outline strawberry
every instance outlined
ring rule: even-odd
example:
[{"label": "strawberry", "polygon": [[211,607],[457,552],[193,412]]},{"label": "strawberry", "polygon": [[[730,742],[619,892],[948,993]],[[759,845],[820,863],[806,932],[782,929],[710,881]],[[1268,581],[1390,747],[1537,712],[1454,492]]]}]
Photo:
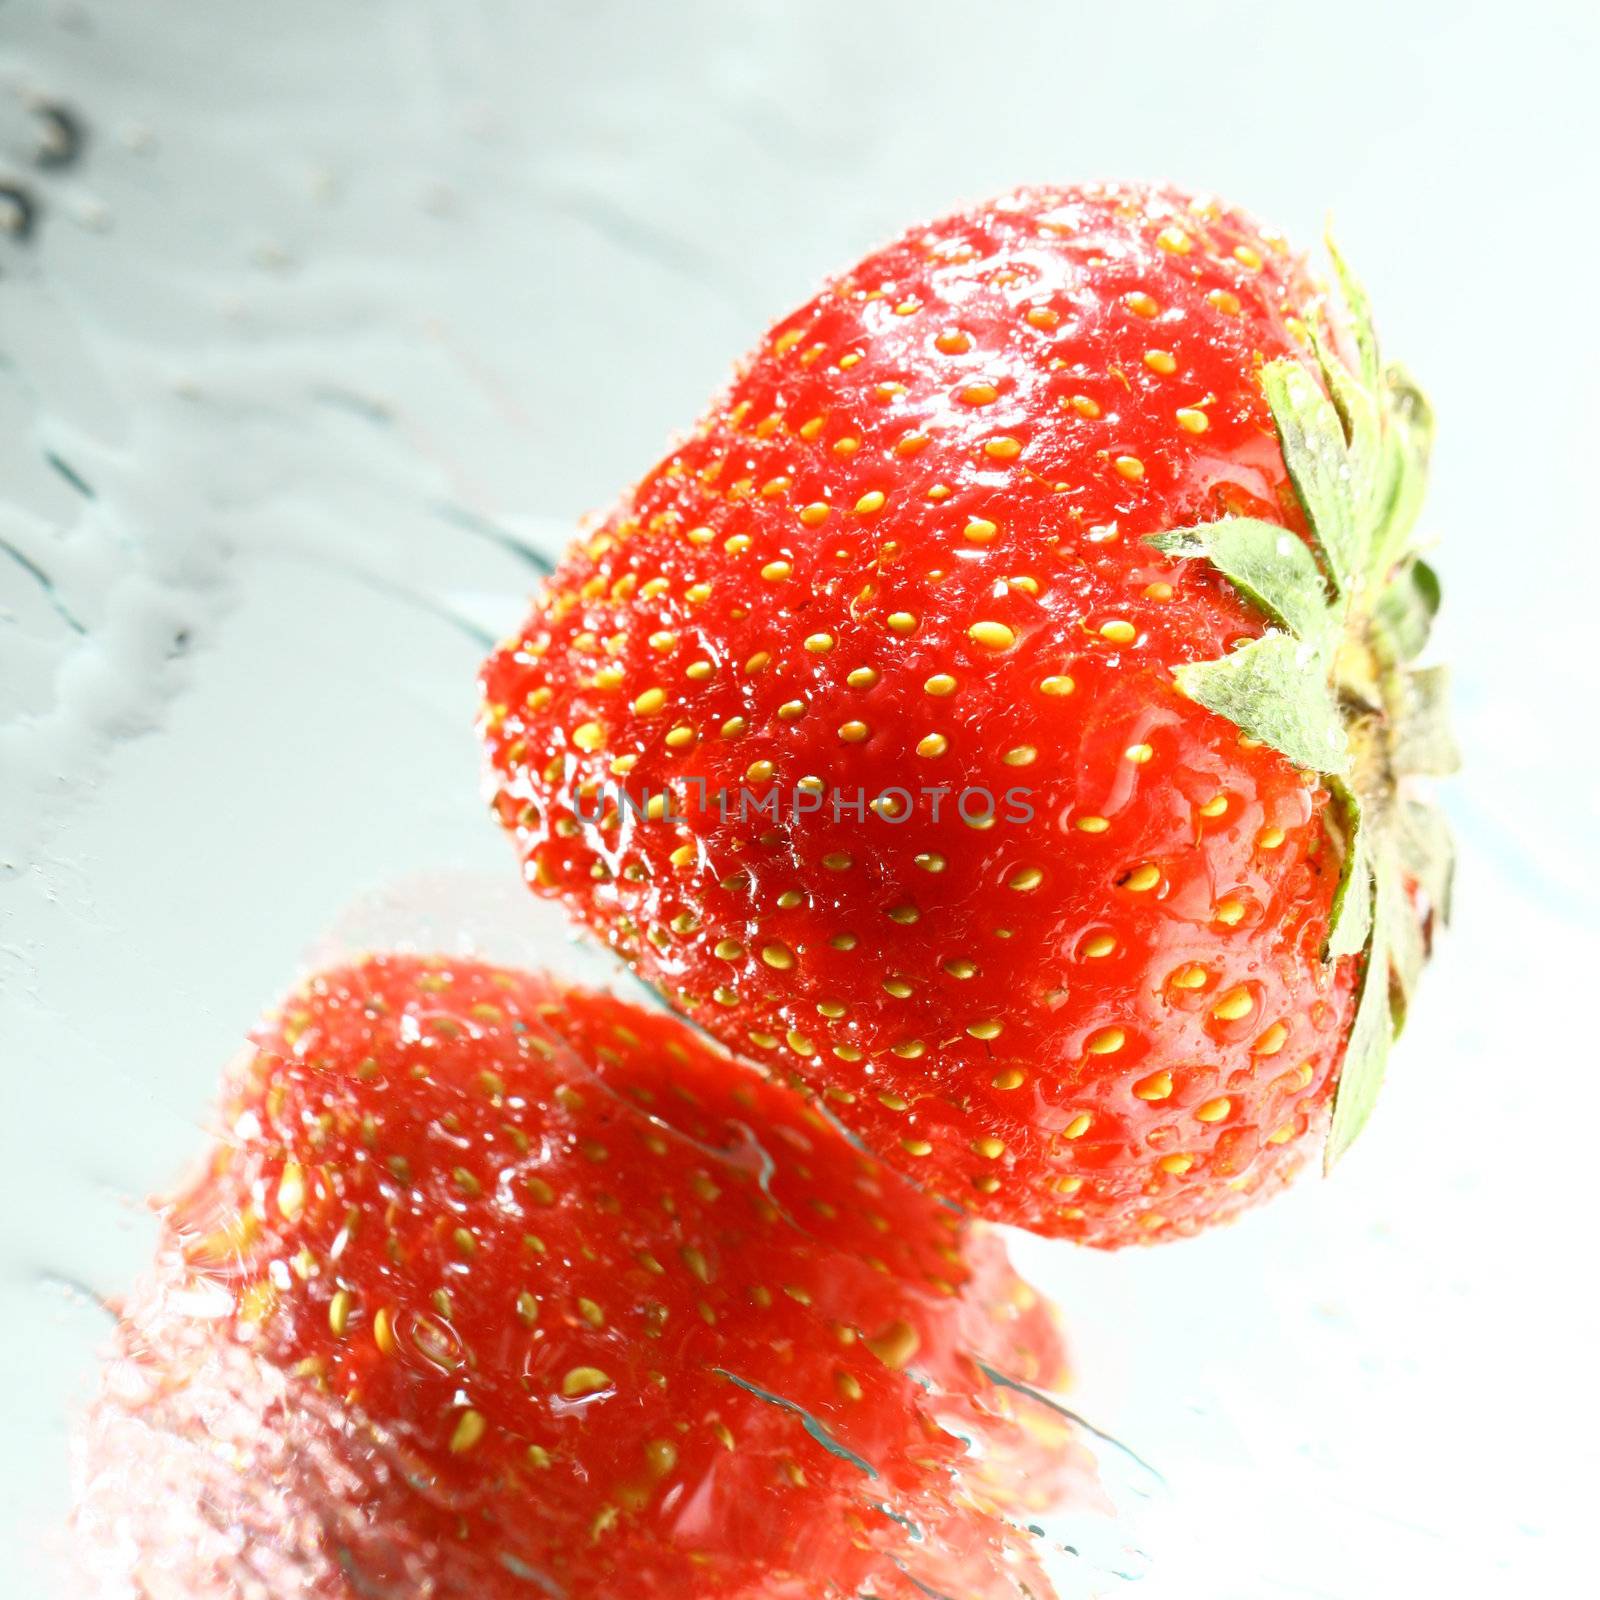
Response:
[{"label": "strawberry", "polygon": [[315,977],[260,1031],[226,1091],[226,1137],[165,1217],[159,1269],[123,1320],[116,1361],[90,1430],[79,1525],[107,1592],[181,1596],[606,1597],[1049,1595],[1029,1540],[1012,1525],[1065,1489],[1074,1451],[1061,1418],[1025,1386],[1060,1381],[1064,1356],[1048,1308],[1011,1272],[999,1243],[886,1173],[791,1092],[744,1070],[670,1016],[479,963],[389,955]]},{"label": "strawberry", "polygon": [[1335,309],[1280,237],[1216,202],[1164,188],[1029,189],[905,233],[776,325],[691,433],[570,550],[523,628],[490,658],[481,676],[492,801],[536,891],[561,899],[682,1011],[773,1074],[805,1084],[890,1164],[988,1217],[1108,1247],[1190,1233],[1281,1187],[1314,1150],[1331,1162],[1362,1125],[1448,888],[1448,839],[1413,778],[1450,767],[1440,672],[1414,669],[1438,595],[1411,539],[1431,429],[1426,404],[1401,371],[1381,365],[1364,298],[1339,264],[1348,309]]}]

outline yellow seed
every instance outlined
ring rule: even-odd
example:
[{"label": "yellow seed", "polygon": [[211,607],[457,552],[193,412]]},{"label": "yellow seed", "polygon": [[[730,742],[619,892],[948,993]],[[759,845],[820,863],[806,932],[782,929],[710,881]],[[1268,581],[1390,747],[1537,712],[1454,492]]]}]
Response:
[{"label": "yellow seed", "polygon": [[1127,455],[1122,455],[1115,458],[1114,465],[1115,469],[1120,476],[1131,481],[1137,481],[1143,478],[1145,474],[1145,468],[1141,460],[1135,457]]},{"label": "yellow seed", "polygon": [[1194,1164],[1192,1157],[1181,1153],[1168,1155],[1161,1158],[1157,1164],[1163,1172],[1174,1175],[1180,1175],[1188,1171]]},{"label": "yellow seed", "polygon": [[1076,828],[1086,833],[1093,834],[1104,833],[1109,827],[1109,821],[1101,816],[1091,816],[1078,817],[1075,821]]},{"label": "yellow seed", "polygon": [[987,544],[996,536],[998,529],[994,522],[980,518],[972,518],[963,529],[963,537],[974,544]]},{"label": "yellow seed", "polygon": [[908,1323],[897,1320],[876,1335],[865,1340],[866,1348],[883,1364],[893,1369],[902,1369],[912,1360],[920,1346],[920,1337]]},{"label": "yellow seed", "polygon": [[966,1030],[969,1035],[980,1040],[988,1040],[998,1037],[1003,1030],[1003,1023],[996,1019],[989,1019],[974,1023],[968,1026]]},{"label": "yellow seed", "polygon": [[993,1136],[986,1136],[975,1139],[972,1143],[971,1148],[973,1152],[988,1160],[995,1160],[1004,1154],[1006,1147],[1003,1141]]},{"label": "yellow seed", "polygon": [[1091,398],[1082,394],[1071,396],[1068,403],[1078,415],[1088,419],[1098,418],[1101,414],[1101,407]]},{"label": "yellow seed", "polygon": [[1286,836],[1283,829],[1276,827],[1269,827],[1260,832],[1257,842],[1261,848],[1270,850],[1279,848],[1283,843]]},{"label": "yellow seed", "polygon": [[976,383],[967,386],[960,391],[959,398],[962,403],[973,406],[983,406],[991,403],[997,398],[998,392],[993,385],[986,383]]},{"label": "yellow seed", "polygon": [[1021,452],[1021,445],[1015,438],[1008,436],[999,436],[985,442],[983,449],[985,455],[992,459],[1003,460],[1014,459]]},{"label": "yellow seed", "polygon": [[1108,934],[1099,934],[1090,938],[1083,947],[1083,955],[1092,959],[1102,958],[1114,952],[1117,947],[1115,938]]},{"label": "yellow seed", "polygon": [[577,748],[586,753],[592,753],[602,748],[605,742],[605,731],[599,722],[590,721],[579,725],[572,731],[572,742]]},{"label": "yellow seed", "polygon": [[1289,1029],[1281,1020],[1272,1024],[1258,1039],[1253,1047],[1253,1053],[1259,1056],[1270,1056],[1278,1053],[1286,1041]]},{"label": "yellow seed", "polygon": [[1145,352],[1143,360],[1148,369],[1162,375],[1170,375],[1176,371],[1177,363],[1172,354],[1164,350],[1151,349]]},{"label": "yellow seed", "polygon": [[945,697],[955,692],[958,686],[956,678],[948,674],[940,673],[931,676],[925,680],[923,687],[925,693],[934,697]]},{"label": "yellow seed", "polygon": [[713,675],[715,670],[710,662],[701,660],[691,663],[685,670],[685,674],[691,681],[702,682],[710,679]]},{"label": "yellow seed", "polygon": [[1296,1130],[1294,1124],[1290,1123],[1280,1127],[1267,1137],[1266,1142],[1275,1145],[1280,1145],[1289,1141],[1294,1135]]},{"label": "yellow seed", "polygon": [[806,527],[817,527],[828,517],[831,508],[823,502],[813,502],[805,507],[799,514],[799,518]]},{"label": "yellow seed", "polygon": [[694,744],[698,738],[697,732],[684,724],[675,727],[666,735],[665,742],[668,747],[675,750],[685,748]]},{"label": "yellow seed", "polygon": [[1173,254],[1188,254],[1192,247],[1192,242],[1187,234],[1180,228],[1169,225],[1158,234],[1157,243],[1161,249]]},{"label": "yellow seed", "polygon": [[610,1387],[611,1381],[608,1375],[602,1370],[592,1366],[577,1366],[568,1370],[562,1379],[561,1388],[562,1394],[568,1398],[576,1398],[595,1393]]},{"label": "yellow seed", "polygon": [[764,783],[773,777],[775,770],[774,764],[768,760],[759,760],[750,764],[746,771],[746,779],[752,783]]},{"label": "yellow seed", "polygon": [[761,569],[761,577],[767,581],[778,582],[788,579],[792,573],[792,565],[786,560],[775,560],[764,565]]},{"label": "yellow seed", "polygon": [[303,1168],[297,1162],[287,1162],[283,1168],[276,1194],[276,1201],[279,1212],[287,1220],[293,1222],[299,1217],[304,1207],[306,1196],[306,1188]]},{"label": "yellow seed", "polygon": [[920,1139],[904,1139],[900,1142],[902,1147],[910,1156],[923,1157],[931,1153],[933,1147],[928,1141]]},{"label": "yellow seed", "polygon": [[942,755],[948,750],[948,741],[944,735],[937,733],[930,733],[920,740],[916,747],[916,753],[923,758],[934,758]]},{"label": "yellow seed", "polygon": [[537,1322],[539,1313],[539,1302],[530,1291],[520,1291],[517,1297],[516,1309],[519,1320],[530,1326]]},{"label": "yellow seed", "polygon": [[715,946],[713,953],[719,959],[730,962],[742,959],[745,953],[743,945],[737,940],[730,938],[721,939]]},{"label": "yellow seed", "polygon": [[1025,314],[1025,320],[1033,327],[1044,330],[1054,329],[1060,322],[1060,314],[1046,307],[1033,306],[1029,308]]},{"label": "yellow seed", "polygon": [[1133,1084],[1133,1094],[1144,1101],[1157,1101],[1169,1097],[1174,1087],[1170,1071],[1162,1070],[1144,1077]]},{"label": "yellow seed", "polygon": [[886,501],[886,496],[882,491],[872,490],[861,496],[856,503],[854,509],[857,515],[871,515],[882,509]]},{"label": "yellow seed", "polygon": [[1146,318],[1154,318],[1158,313],[1160,308],[1154,297],[1143,291],[1134,291],[1124,296],[1124,302],[1134,314]]},{"label": "yellow seed", "polygon": [[803,701],[791,700],[783,703],[778,707],[777,714],[780,720],[788,722],[800,719],[805,713],[805,705]]},{"label": "yellow seed", "polygon": [[846,681],[851,688],[862,689],[873,687],[879,680],[879,674],[875,668],[864,666],[852,670],[848,675]]},{"label": "yellow seed", "polygon": [[1177,970],[1170,979],[1173,986],[1181,989],[1190,990],[1204,987],[1209,975],[1204,966],[1189,964]]},{"label": "yellow seed", "polygon": [[577,1302],[580,1314],[589,1325],[596,1328],[604,1326],[605,1318],[601,1307],[594,1300],[584,1297],[580,1297]]},{"label": "yellow seed", "polygon": [[640,715],[651,715],[661,710],[666,700],[665,690],[654,686],[636,698],[633,703],[633,711]]},{"label": "yellow seed", "polygon": [[1182,429],[1190,433],[1197,434],[1205,432],[1210,424],[1206,412],[1197,408],[1184,407],[1177,410],[1175,414],[1177,422]]},{"label": "yellow seed", "polygon": [[657,1439],[649,1441],[645,1446],[645,1454],[649,1469],[654,1476],[661,1477],[671,1472],[678,1462],[678,1448],[670,1441]]},{"label": "yellow seed", "polygon": [[1208,1124],[1219,1121],[1226,1117],[1231,1109],[1231,1100],[1224,1096],[1209,1100],[1197,1108],[1194,1114],[1197,1119]]},{"label": "yellow seed", "polygon": [[958,979],[968,979],[976,975],[978,968],[976,963],[966,958],[957,957],[948,959],[943,965],[943,970],[950,975]]},{"label": "yellow seed", "polygon": [[892,1047],[892,1051],[895,1055],[904,1059],[916,1059],[921,1057],[926,1051],[925,1041],[914,1039],[898,1043]]},{"label": "yellow seed", "polygon": [[1016,767],[1030,765],[1036,760],[1038,753],[1036,747],[1029,745],[1019,745],[1006,752],[1002,758],[1005,764]]},{"label": "yellow seed", "polygon": [[1154,888],[1160,881],[1160,870],[1152,864],[1146,863],[1135,868],[1125,882],[1125,887],[1132,892],[1141,893]]},{"label": "yellow seed", "polygon": [[475,1410],[469,1409],[461,1413],[450,1438],[448,1447],[451,1453],[463,1453],[470,1450],[479,1443],[486,1431],[487,1424],[483,1416]]},{"label": "yellow seed", "polygon": [[1135,764],[1141,765],[1149,762],[1153,755],[1153,748],[1147,743],[1137,743],[1127,748],[1124,753],[1125,758]]},{"label": "yellow seed", "polygon": [[1035,867],[1028,867],[1020,870],[1008,880],[1008,888],[1020,892],[1027,892],[1036,888],[1043,880],[1043,871]]},{"label": "yellow seed", "polygon": [[1086,1048],[1090,1054],[1103,1055],[1115,1053],[1123,1047],[1126,1037],[1122,1029],[1114,1026],[1099,1030],[1090,1036],[1086,1042]]},{"label": "yellow seed", "polygon": [[1110,642],[1118,644],[1129,644],[1138,636],[1135,626],[1125,620],[1118,619],[1104,623],[1099,630],[1101,636]]},{"label": "yellow seed", "polygon": [[824,654],[829,652],[835,647],[835,641],[832,635],[824,632],[812,634],[805,639],[804,646],[807,651],[816,654]]},{"label": "yellow seed", "polygon": [[869,737],[870,730],[865,723],[857,720],[852,720],[842,724],[838,731],[839,737],[845,743],[861,743]]},{"label": "yellow seed", "polygon": [[1062,675],[1052,675],[1042,679],[1039,686],[1042,693],[1054,696],[1063,696],[1072,693],[1075,687],[1074,681],[1070,676]]},{"label": "yellow seed", "polygon": [[525,1457],[531,1467],[540,1470],[546,1470],[551,1466],[553,1458],[547,1449],[538,1445],[529,1445],[526,1450]]},{"label": "yellow seed", "polygon": [[1209,303],[1224,315],[1234,316],[1240,314],[1241,304],[1237,296],[1229,291],[1218,289],[1210,292],[1206,297]]},{"label": "yellow seed", "polygon": [[1248,1015],[1253,1011],[1255,1002],[1251,992],[1246,988],[1241,986],[1233,989],[1219,999],[1212,1009],[1212,1015],[1219,1020],[1228,1021],[1237,1020]]},{"label": "yellow seed", "polygon": [[723,723],[720,731],[723,738],[728,739],[734,739],[740,737],[747,731],[748,725],[746,719],[741,716],[734,716]]},{"label": "yellow seed", "polygon": [[373,1325],[374,1343],[383,1355],[391,1356],[396,1353],[397,1345],[394,1337],[392,1313],[386,1308],[381,1308],[374,1317]]},{"label": "yellow seed", "polygon": [[746,661],[744,669],[747,674],[751,675],[760,674],[771,662],[771,654],[766,651],[759,651],[754,654]]},{"label": "yellow seed", "polygon": [[1008,625],[995,621],[979,621],[971,626],[968,631],[970,638],[982,647],[998,651],[1011,648],[1016,642],[1015,633]]},{"label": "yellow seed", "polygon": [[1077,1139],[1087,1132],[1091,1124],[1091,1116],[1087,1113],[1079,1113],[1063,1130],[1063,1136],[1068,1139]]},{"label": "yellow seed", "polygon": [[352,1298],[348,1290],[340,1289],[333,1296],[329,1305],[328,1318],[330,1330],[336,1338],[343,1338],[347,1330]]},{"label": "yellow seed", "polygon": [[1021,1085],[1025,1080],[1026,1074],[1021,1068],[1011,1067],[999,1071],[991,1080],[993,1087],[1005,1091],[1013,1090]]},{"label": "yellow seed", "polygon": [[1251,270],[1259,270],[1262,265],[1262,258],[1258,252],[1249,246],[1241,244],[1235,247],[1232,253],[1234,258]]},{"label": "yellow seed", "polygon": [[793,952],[787,945],[780,942],[772,942],[762,947],[761,958],[765,964],[777,970],[787,970],[795,966],[795,957]]},{"label": "yellow seed", "polygon": [[887,624],[891,631],[901,635],[909,634],[916,629],[918,620],[914,614],[903,611],[898,611],[891,614],[887,619]]},{"label": "yellow seed", "polygon": [[969,335],[958,329],[948,329],[941,332],[935,339],[935,346],[941,352],[947,354],[961,354],[970,350],[972,343]]},{"label": "yellow seed", "polygon": [[914,863],[922,870],[935,873],[943,871],[947,864],[946,858],[937,852],[919,852],[914,858]]},{"label": "yellow seed", "polygon": [[1233,898],[1228,898],[1218,904],[1214,913],[1214,920],[1227,926],[1237,925],[1244,918],[1245,910],[1243,903]]}]

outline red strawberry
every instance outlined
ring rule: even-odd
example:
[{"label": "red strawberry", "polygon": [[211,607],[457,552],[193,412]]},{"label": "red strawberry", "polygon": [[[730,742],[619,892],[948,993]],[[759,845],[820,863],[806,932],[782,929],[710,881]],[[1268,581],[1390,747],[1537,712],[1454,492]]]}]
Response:
[{"label": "red strawberry", "polygon": [[[1409,543],[1428,447],[1426,405],[1397,369],[1383,369],[1355,286],[1337,354],[1320,294],[1281,239],[1233,210],[1167,188],[1033,189],[909,232],[779,323],[690,435],[569,552],[526,625],[485,666],[483,725],[498,812],[537,891],[561,897],[676,1005],[730,1045],[826,1094],[835,1113],[894,1165],[988,1216],[1105,1246],[1190,1232],[1277,1188],[1326,1139],[1336,1155],[1362,1123],[1448,877],[1448,841],[1404,780],[1449,766],[1438,673],[1411,672],[1438,590]],[[738,806],[742,786],[778,814]]]},{"label": "red strawberry", "polygon": [[259,1035],[228,1089],[225,1142],[167,1216],[159,1273],[122,1324],[121,1353],[92,1426],[79,1523],[107,1593],[203,1597],[600,1597],[1043,1596],[1051,1593],[1011,1515],[1030,1514],[1063,1489],[1072,1451],[1057,1417],[988,1374],[1056,1383],[1064,1359],[1047,1309],[1010,1270],[1001,1247],[863,1157],[791,1092],[740,1069],[672,1018],[484,964],[386,956],[313,979]]}]

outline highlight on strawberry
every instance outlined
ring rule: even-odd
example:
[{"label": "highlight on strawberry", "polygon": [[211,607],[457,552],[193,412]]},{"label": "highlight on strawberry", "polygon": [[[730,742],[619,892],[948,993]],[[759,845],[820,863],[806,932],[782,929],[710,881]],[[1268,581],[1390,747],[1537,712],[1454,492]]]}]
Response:
[{"label": "highlight on strawberry", "polygon": [[207,1597],[655,1597],[994,1596],[1048,1600],[1051,1563],[1073,1563],[1026,1530],[1056,1503],[1097,1493],[1083,1437],[1036,1386],[1060,1384],[1066,1361],[1051,1311],[1011,1269],[998,1239],[906,1186],[784,1086],[763,1082],[670,1015],[481,962],[382,955],[319,974],[262,1026],[226,1084],[222,1139],[164,1216],[157,1269],[124,1312],[107,1378],[82,1440],[77,1532],[91,1593]]},{"label": "highlight on strawberry", "polygon": [[1417,386],[1380,354],[1366,299],[1336,254],[1331,293],[1277,234],[1218,201],[1164,186],[1028,188],[906,232],[776,324],[691,431],[571,547],[526,622],[485,664],[481,721],[493,805],[536,892],[558,898],[681,1011],[778,1080],[803,1086],[884,1159],[933,1191],[985,1216],[1107,1247],[1190,1234],[1281,1188],[1308,1159],[1332,1164],[1362,1128],[1450,893],[1450,842],[1425,783],[1453,766],[1442,671],[1417,665],[1440,594],[1416,536],[1432,423]]}]

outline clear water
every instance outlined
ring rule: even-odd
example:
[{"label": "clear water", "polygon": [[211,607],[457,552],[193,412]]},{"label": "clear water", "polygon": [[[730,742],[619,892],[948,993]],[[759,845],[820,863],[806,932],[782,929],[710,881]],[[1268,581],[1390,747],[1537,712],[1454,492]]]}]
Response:
[{"label": "clear water", "polygon": [[[1231,1597],[1571,1593],[1594,1468],[1593,1295],[1581,1276],[1598,1096],[1581,1001],[1595,969],[1596,761],[1580,737],[1592,667],[1582,574],[1591,560],[1595,334],[1581,302],[1600,234],[1580,153],[1594,144],[1592,18],[1551,1],[1507,19],[1481,5],[1347,6],[1341,30],[1268,6],[1106,8],[905,6],[310,4],[185,6],[10,0],[0,24],[0,1209],[7,1593],[57,1596],[68,1415],[91,1384],[105,1313],[151,1247],[142,1204],[193,1153],[217,1072],[256,1011],[314,954],[376,914],[417,939],[487,938],[480,885],[505,883],[511,862],[476,798],[471,678],[484,641],[517,619],[537,556],[653,456],[764,322],[907,217],[1025,178],[1130,171],[1214,182],[1308,240],[1331,202],[1398,347],[1432,387],[1444,434],[1429,517],[1442,530],[1468,775],[1450,797],[1465,850],[1460,923],[1415,1014],[1376,1125],[1340,1174],[1213,1238],[1116,1259],[1018,1240],[1018,1260],[1062,1303],[1084,1378],[1071,1403],[1155,1463],[1171,1488],[1149,1528],[1118,1530],[1157,1557],[1138,1594]],[[1262,105],[1262,69],[1241,40],[1258,40],[1284,77],[1339,85]]]}]

